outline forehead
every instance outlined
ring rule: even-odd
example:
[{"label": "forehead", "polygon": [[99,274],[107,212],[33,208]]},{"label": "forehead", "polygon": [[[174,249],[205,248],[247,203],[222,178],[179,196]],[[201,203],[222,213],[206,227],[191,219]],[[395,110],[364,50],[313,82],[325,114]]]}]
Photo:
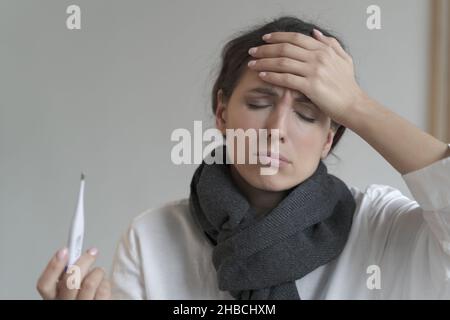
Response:
[{"label": "forehead", "polygon": [[271,95],[275,94],[278,96],[282,96],[285,91],[289,91],[294,98],[306,98],[306,100],[310,100],[301,93],[301,92],[297,90],[293,90],[288,88],[274,85],[265,81],[261,80],[256,71],[249,69],[247,69],[243,74],[235,90],[238,91],[242,94],[262,94]]}]

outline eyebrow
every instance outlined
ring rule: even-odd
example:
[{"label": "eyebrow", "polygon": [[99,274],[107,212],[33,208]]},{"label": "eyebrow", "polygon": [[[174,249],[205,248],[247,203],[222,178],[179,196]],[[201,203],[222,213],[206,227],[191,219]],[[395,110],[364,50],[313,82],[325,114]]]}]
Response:
[{"label": "eyebrow", "polygon": [[[246,92],[249,93],[259,93],[275,97],[279,97],[278,93],[276,91],[273,87],[269,86],[266,86],[262,87],[256,87],[251,89]],[[317,108],[307,96],[303,94],[301,94],[301,96],[295,98],[294,100],[298,102],[308,102],[312,104],[315,108]]]}]

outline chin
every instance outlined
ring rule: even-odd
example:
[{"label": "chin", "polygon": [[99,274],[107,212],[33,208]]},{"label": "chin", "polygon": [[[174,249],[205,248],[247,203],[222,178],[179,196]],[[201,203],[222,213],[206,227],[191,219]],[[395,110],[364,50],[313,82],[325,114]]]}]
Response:
[{"label": "chin", "polygon": [[287,190],[291,188],[301,182],[300,179],[294,179],[292,172],[284,171],[286,170],[279,169],[277,173],[272,175],[262,175],[260,170],[262,166],[256,165],[244,166],[236,165],[237,170],[242,179],[248,184],[255,188],[266,191],[275,192],[279,192]]},{"label": "chin", "polygon": [[291,188],[293,185],[288,178],[281,175],[277,173],[278,174],[272,175],[262,175],[258,174],[251,177],[248,181],[253,187],[266,191],[277,192],[284,191]]}]

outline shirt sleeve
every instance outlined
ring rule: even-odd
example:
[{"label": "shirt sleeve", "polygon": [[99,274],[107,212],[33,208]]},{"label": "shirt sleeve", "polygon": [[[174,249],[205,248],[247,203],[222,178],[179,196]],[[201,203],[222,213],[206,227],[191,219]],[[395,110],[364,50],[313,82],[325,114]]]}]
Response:
[{"label": "shirt sleeve", "polygon": [[390,186],[374,184],[368,186],[363,195],[362,206],[366,215],[366,219],[361,231],[368,240],[366,248],[367,261],[380,267],[384,289],[380,291],[379,297],[409,299],[450,299],[450,158],[444,158],[418,170],[401,175],[413,197],[411,200],[399,190]]},{"label": "shirt sleeve", "polygon": [[450,157],[446,157],[426,167],[406,174],[402,176],[411,193],[422,209],[424,217],[434,235],[439,242],[444,252],[450,255]]},{"label": "shirt sleeve", "polygon": [[117,246],[113,261],[110,278],[111,279],[112,295],[112,299],[119,300],[142,300],[146,299],[145,292],[144,280],[142,276],[139,249],[139,240],[132,225],[130,225],[127,231],[122,236]]}]

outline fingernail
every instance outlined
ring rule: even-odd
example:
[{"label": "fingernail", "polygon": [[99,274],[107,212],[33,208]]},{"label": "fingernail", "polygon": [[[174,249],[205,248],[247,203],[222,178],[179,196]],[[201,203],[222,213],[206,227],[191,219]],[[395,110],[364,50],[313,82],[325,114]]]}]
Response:
[{"label": "fingernail", "polygon": [[317,33],[315,34],[318,34],[319,36],[323,36],[323,33],[320,31],[316,29],[313,30]]},{"label": "fingernail", "polygon": [[266,40],[270,39],[271,35],[272,34],[265,34],[265,36],[264,34],[262,38],[265,40]]},{"label": "fingernail", "polygon": [[248,66],[252,66],[256,64],[256,61],[254,60],[252,60],[248,62]]},{"label": "fingernail", "polygon": [[57,256],[58,260],[62,261],[63,260],[64,260],[67,255],[68,251],[68,249],[67,248],[63,248],[61,249],[57,252]]},{"label": "fingernail", "polygon": [[97,255],[98,251],[98,249],[94,247],[94,248],[89,249],[88,252],[89,254],[93,256]]},{"label": "fingernail", "polygon": [[250,48],[248,52],[249,54],[253,54],[256,53],[257,49],[256,47],[252,47],[254,48]]}]

